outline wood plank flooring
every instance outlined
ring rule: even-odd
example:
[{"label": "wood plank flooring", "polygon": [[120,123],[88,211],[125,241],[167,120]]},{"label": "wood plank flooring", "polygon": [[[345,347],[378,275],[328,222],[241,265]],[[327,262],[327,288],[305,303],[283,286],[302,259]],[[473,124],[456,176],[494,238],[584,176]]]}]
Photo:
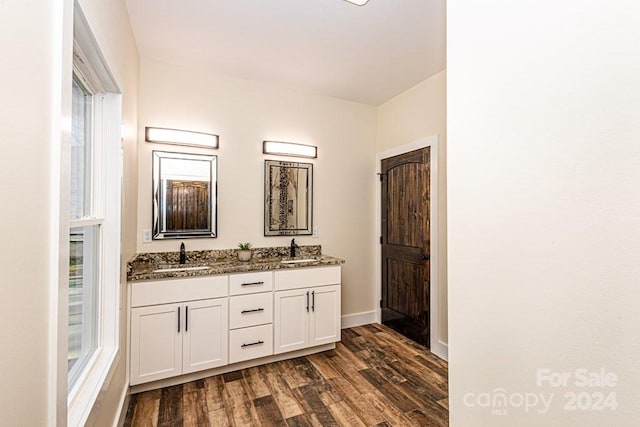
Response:
[{"label": "wood plank flooring", "polygon": [[125,420],[124,426],[393,426],[448,426],[448,396],[447,363],[420,346],[382,325],[372,324],[343,330],[341,341],[334,350],[228,373],[184,384],[132,395]]}]

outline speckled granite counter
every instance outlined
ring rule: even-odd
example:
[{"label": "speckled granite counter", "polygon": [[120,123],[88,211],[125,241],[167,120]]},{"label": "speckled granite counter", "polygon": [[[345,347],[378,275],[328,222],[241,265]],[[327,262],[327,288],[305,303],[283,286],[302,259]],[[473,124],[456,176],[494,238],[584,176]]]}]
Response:
[{"label": "speckled granite counter", "polygon": [[[163,279],[186,277],[194,277],[211,275],[271,270],[341,265],[346,261],[341,259],[321,254],[321,245],[299,246],[298,251],[298,256],[294,258],[289,258],[290,250],[289,246],[279,247],[257,248],[253,249],[253,255],[251,260],[247,262],[238,261],[236,249],[203,251],[186,251],[186,264],[179,264],[179,252],[145,253],[139,254],[128,263],[127,270],[128,281],[158,280]],[[300,263],[290,263],[282,262],[293,260],[313,260]]]}]

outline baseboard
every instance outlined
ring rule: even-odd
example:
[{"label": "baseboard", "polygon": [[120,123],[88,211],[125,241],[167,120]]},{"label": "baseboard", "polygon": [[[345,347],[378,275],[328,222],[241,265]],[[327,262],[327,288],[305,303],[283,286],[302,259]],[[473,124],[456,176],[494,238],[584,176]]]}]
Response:
[{"label": "baseboard", "polygon": [[448,344],[438,340],[437,342],[433,343],[432,344],[430,350],[433,353],[437,356],[446,361],[448,361]]},{"label": "baseboard", "polygon": [[[377,318],[377,310],[352,314],[342,316],[341,320],[342,324],[342,329],[376,323],[380,323]],[[432,342],[430,350],[433,354],[446,361],[448,361],[448,344],[441,341],[440,339],[435,342]]]},{"label": "baseboard", "polygon": [[374,323],[376,323],[376,311],[375,310],[371,311],[365,312],[343,315],[341,319],[342,329],[358,326]]},{"label": "baseboard", "polygon": [[120,412],[118,416],[115,420],[114,427],[122,427],[126,418],[130,398],[130,394],[128,392],[128,388],[129,390],[128,384],[125,384],[123,388],[122,395],[120,399]]}]

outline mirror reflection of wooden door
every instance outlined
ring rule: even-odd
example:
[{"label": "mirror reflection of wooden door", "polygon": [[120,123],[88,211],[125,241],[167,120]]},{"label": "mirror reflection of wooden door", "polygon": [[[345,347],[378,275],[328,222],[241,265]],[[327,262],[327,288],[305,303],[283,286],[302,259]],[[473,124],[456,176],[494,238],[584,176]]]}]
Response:
[{"label": "mirror reflection of wooden door", "polygon": [[421,344],[429,347],[430,260],[430,147],[420,149],[382,160],[381,167],[382,256],[382,323]]},{"label": "mirror reflection of wooden door", "polygon": [[166,201],[166,231],[196,230],[205,230],[210,227],[209,202],[209,183],[202,181],[191,181],[167,180]]}]

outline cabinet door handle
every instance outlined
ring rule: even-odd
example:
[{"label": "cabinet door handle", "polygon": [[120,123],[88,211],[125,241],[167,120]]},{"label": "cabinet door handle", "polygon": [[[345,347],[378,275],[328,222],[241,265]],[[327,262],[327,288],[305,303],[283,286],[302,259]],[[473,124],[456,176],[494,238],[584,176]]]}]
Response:
[{"label": "cabinet door handle", "polygon": [[181,316],[180,313],[180,306],[178,306],[178,332],[179,334],[181,330],[180,323]]},{"label": "cabinet door handle", "polygon": [[242,283],[241,286],[245,286],[260,285],[264,284],[264,281],[257,281],[259,282]]},{"label": "cabinet door handle", "polygon": [[256,308],[258,309],[242,310],[241,313],[242,314],[256,312],[261,312],[265,310],[264,308]]},{"label": "cabinet door handle", "polygon": [[307,290],[306,295],[306,311],[309,312],[309,293]]},{"label": "cabinet door handle", "polygon": [[185,332],[188,331],[188,306],[186,306],[185,315]]},{"label": "cabinet door handle", "polygon": [[240,346],[243,348],[255,345],[264,344],[264,341],[260,340],[255,342],[249,343],[244,343]]},{"label": "cabinet door handle", "polygon": [[315,311],[315,291],[312,291],[312,311]]}]

